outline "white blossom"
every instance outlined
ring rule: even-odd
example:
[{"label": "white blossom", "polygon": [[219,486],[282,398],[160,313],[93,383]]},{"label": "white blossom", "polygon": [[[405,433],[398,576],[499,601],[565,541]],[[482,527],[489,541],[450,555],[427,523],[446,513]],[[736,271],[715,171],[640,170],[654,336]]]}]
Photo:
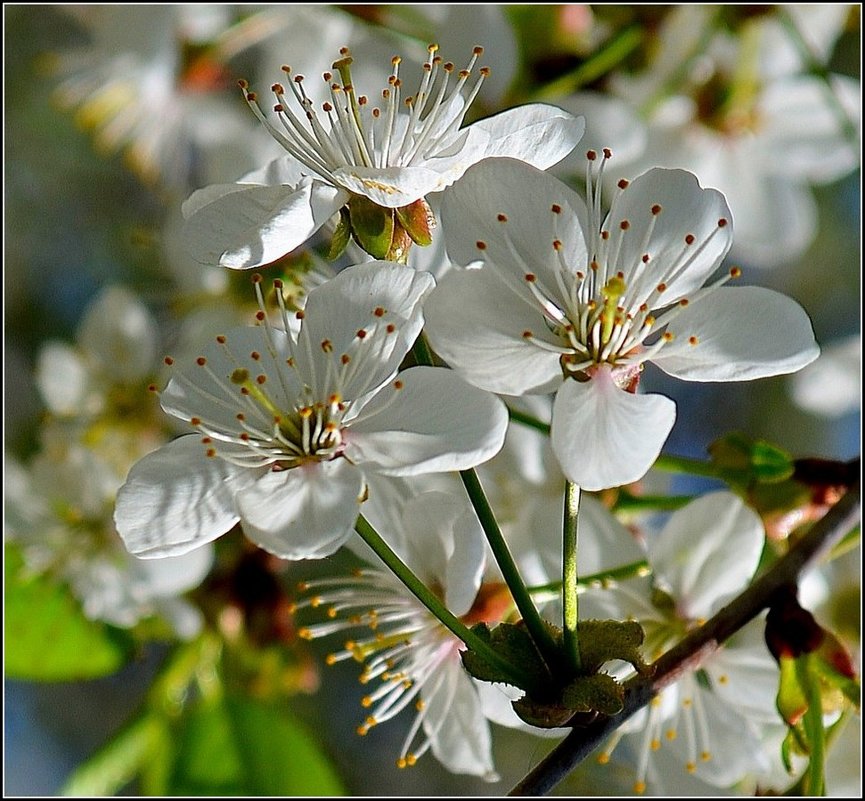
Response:
[{"label": "white blossom", "polygon": [[720,192],[701,188],[693,174],[679,170],[652,169],[630,183],[622,179],[607,216],[602,218],[600,192],[592,190],[595,155],[588,152],[589,205],[559,180],[514,159],[491,159],[472,167],[444,198],[443,217],[449,255],[458,264],[480,267],[446,273],[427,304],[428,336],[437,353],[470,382],[489,391],[513,395],[556,393],[552,418],[552,447],[568,479],[591,491],[633,482],[645,474],[659,453],[675,421],[675,403],[662,395],[636,393],[644,363],[650,361],[672,376],[692,381],[737,381],[795,372],[819,355],[808,316],[796,302],[762,287],[721,287],[742,272],[736,268],[704,287],[728,252],[732,239],[731,215]]}]

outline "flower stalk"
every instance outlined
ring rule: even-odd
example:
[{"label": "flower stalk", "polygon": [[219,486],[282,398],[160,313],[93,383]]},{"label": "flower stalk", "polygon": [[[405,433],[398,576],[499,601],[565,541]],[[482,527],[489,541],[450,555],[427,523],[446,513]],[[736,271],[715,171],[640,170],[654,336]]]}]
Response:
[{"label": "flower stalk", "polygon": [[579,645],[578,624],[579,617],[578,608],[578,571],[577,567],[578,525],[580,498],[580,487],[567,480],[565,490],[563,532],[563,572],[562,577],[563,621],[563,640],[565,655],[575,676],[581,672],[582,662]]}]

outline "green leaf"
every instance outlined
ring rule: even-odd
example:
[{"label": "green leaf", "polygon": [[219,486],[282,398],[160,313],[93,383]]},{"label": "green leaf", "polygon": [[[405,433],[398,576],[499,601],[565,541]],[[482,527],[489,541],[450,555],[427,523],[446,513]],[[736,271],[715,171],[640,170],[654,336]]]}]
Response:
[{"label": "green leaf", "polygon": [[333,767],[305,727],[283,710],[238,696],[230,696],[222,699],[199,703],[185,718],[179,737],[179,747],[167,794],[203,796],[233,795],[248,796],[313,796],[342,795],[345,791]]},{"label": "green leaf", "polygon": [[67,681],[94,678],[114,673],[128,660],[132,649],[132,639],[127,633],[85,617],[78,602],[67,587],[44,576],[31,576],[26,573],[21,555],[15,547],[7,546],[5,550],[5,675],[10,678],[43,681]]},{"label": "green leaf", "polygon": [[351,198],[348,205],[352,232],[360,247],[376,259],[386,259],[391,249],[391,245],[394,237],[394,210],[379,206],[365,197],[356,195]]},{"label": "green leaf", "polygon": [[151,714],[140,717],[118,734],[93,756],[75,770],[64,785],[61,792],[64,796],[94,797],[114,795],[132,781],[142,768],[153,759],[153,747],[165,734],[163,722]]}]

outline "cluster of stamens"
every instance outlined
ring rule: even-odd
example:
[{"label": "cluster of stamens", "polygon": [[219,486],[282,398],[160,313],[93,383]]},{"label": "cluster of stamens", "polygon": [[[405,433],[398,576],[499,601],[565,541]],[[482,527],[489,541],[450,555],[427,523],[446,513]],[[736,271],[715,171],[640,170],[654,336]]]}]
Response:
[{"label": "cluster of stamens", "polygon": [[[438,45],[430,45],[420,84],[416,93],[401,100],[402,80],[399,76],[400,56],[392,58],[392,73],[381,95],[382,107],[371,107],[367,96],[357,94],[351,79],[352,58],[347,47],[340,50],[341,58],[331,65],[339,79],[331,71],[322,74],[331,99],[320,106],[321,117],[305,91],[303,75],[292,75],[291,66],[282,67],[295,102],[301,113],[294,112],[283,84],[277,83],[271,87],[277,102],[273,108],[280,128],[262,112],[255,92],[250,91],[246,80],[239,83],[249,106],[266,128],[287,152],[313,173],[334,184],[338,183],[333,171],[345,167],[385,168],[412,166],[435,154],[451,143],[489,70],[480,68],[478,80],[467,90],[467,84],[475,64],[484,49],[476,47],[466,68],[458,71],[455,84],[450,85],[455,66],[437,55]],[[455,102],[458,97],[464,98],[459,105]]]},{"label": "cluster of stamens", "polygon": [[[681,277],[701,256],[717,232],[728,226],[728,219],[720,218],[713,229],[699,241],[694,234],[686,234],[677,252],[665,253],[658,261],[648,249],[657,220],[664,210],[659,203],[650,206],[647,224],[638,226],[623,218],[611,231],[603,225],[601,200],[601,181],[605,165],[613,153],[605,148],[597,172],[592,168],[599,156],[595,151],[588,151],[586,175],[589,222],[594,238],[589,244],[589,259],[584,268],[575,269],[569,261],[559,231],[563,209],[559,203],[551,203],[553,238],[551,244],[557,264],[553,285],[548,285],[533,271],[525,271],[522,282],[543,314],[547,328],[559,340],[558,344],[551,343],[529,329],[522,332],[523,339],[542,349],[559,353],[564,375],[584,378],[598,365],[606,364],[616,368],[624,387],[631,385],[642,365],[676,337],[669,325],[691,301],[686,297],[665,300],[668,286]],[[517,263],[527,263],[510,235],[507,214],[499,213],[496,218],[500,224],[504,242]],[[624,239],[641,235],[640,255],[636,263],[622,263],[622,246]],[[701,290],[701,296],[741,275],[741,270],[735,266],[725,276]],[[614,219],[618,201],[630,183],[623,179],[618,182],[607,220]],[[519,291],[519,287],[505,269],[495,272]],[[488,249],[487,242],[475,243],[483,259]],[[699,344],[697,336],[686,334],[691,347]]]},{"label": "cluster of stamens", "polygon": [[[203,435],[201,441],[208,457],[219,457],[239,466],[252,467],[270,466],[274,471],[289,469],[310,461],[328,461],[342,456],[347,415],[358,420],[353,398],[345,397],[344,388],[351,386],[355,398],[372,388],[364,383],[370,360],[377,361],[397,329],[384,307],[373,308],[369,324],[356,332],[350,351],[337,354],[329,338],[318,343],[319,353],[313,353],[314,347],[307,336],[295,335],[278,278],[274,283],[282,328],[275,328],[266,310],[259,275],[252,278],[259,306],[255,320],[263,333],[261,350],[250,350],[241,357],[226,335],[216,336],[221,374],[212,366],[213,356],[199,355],[194,362],[201,376],[192,371],[176,371],[171,380],[179,384],[186,398],[199,401],[202,412],[183,417]],[[305,319],[304,310],[293,312],[294,324]],[[399,391],[403,383],[398,379],[392,382],[392,388]],[[174,366],[174,358],[165,357],[165,364]],[[234,423],[228,425],[226,412],[230,412]]]},{"label": "cluster of stamens", "polygon": [[404,740],[397,762],[397,767],[411,767],[431,746],[431,740],[420,731],[427,709],[420,690],[428,696],[435,692],[445,675],[439,668],[458,646],[458,641],[388,573],[371,569],[356,570],[350,578],[324,578],[301,583],[300,592],[314,593],[295,603],[292,611],[304,608],[325,609],[328,621],[300,628],[298,636],[309,640],[353,629],[368,628],[370,636],[345,641],[343,648],[328,655],[325,662],[331,665],[351,658],[364,666],[358,680],[363,686],[377,680],[377,686],[361,699],[361,706],[369,712],[356,730],[360,736],[366,735],[371,728],[393,718],[408,707],[413,707],[416,715]]}]

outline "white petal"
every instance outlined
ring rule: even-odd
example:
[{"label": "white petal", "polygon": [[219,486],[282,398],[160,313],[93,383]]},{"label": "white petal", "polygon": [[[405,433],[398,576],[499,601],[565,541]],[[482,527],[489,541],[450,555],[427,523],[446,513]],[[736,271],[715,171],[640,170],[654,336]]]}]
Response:
[{"label": "white petal", "polygon": [[474,123],[471,127],[478,127],[488,132],[490,138],[482,157],[509,157],[521,160],[543,171],[559,162],[577,146],[586,128],[584,117],[575,117],[571,113],[547,104],[534,103],[509,109]]},{"label": "white petal", "polygon": [[153,369],[157,354],[158,334],[156,322],[142,302],[129,290],[120,286],[111,286],[101,292],[89,307],[79,329],[77,337],[82,347],[98,361],[101,368],[118,380],[132,381],[141,380]]},{"label": "white petal", "polygon": [[[75,348],[60,342],[47,342],[39,351],[36,374],[36,381],[43,399],[51,411],[60,414],[78,414],[88,411],[85,407],[89,392],[92,388],[90,371],[81,356]],[[97,398],[96,403],[101,407],[101,403]]]},{"label": "white petal", "polygon": [[861,334],[856,334],[831,343],[823,348],[820,358],[797,374],[792,381],[792,396],[796,405],[814,414],[835,418],[861,408],[862,382],[861,372],[862,364]]},{"label": "white petal", "polygon": [[[708,743],[703,743],[712,757],[702,761],[697,753],[695,776],[717,787],[730,787],[750,772],[761,774],[766,769],[766,757],[761,745],[756,726],[752,724],[740,714],[736,705],[727,703],[710,691],[701,688],[693,681],[696,697],[692,703],[702,705],[705,717],[709,724]],[[689,747],[689,739],[681,729],[678,737],[665,743],[661,750],[669,748],[683,766],[695,756]]]},{"label": "white petal", "polygon": [[323,557],[335,552],[350,537],[360,510],[359,500],[363,487],[363,473],[343,458],[327,462],[318,462],[279,472],[267,471],[253,484],[238,493],[237,504],[245,534],[262,548],[279,557],[293,560]]},{"label": "white petal", "polygon": [[645,559],[646,555],[633,534],[597,499],[584,493],[580,500],[578,523],[578,570],[580,575],[589,575]]},{"label": "white petal", "polygon": [[[646,288],[654,288],[660,281],[668,284],[666,298],[674,299],[702,285],[717,268],[729,250],[733,239],[730,211],[723,195],[714,189],[703,189],[694,175],[687,171],[655,168],[637,177],[615,200],[603,227],[610,232],[610,247],[613,251],[621,242],[617,264],[608,264],[608,274],[624,271],[626,284],[647,272],[652,277]],[[693,258],[680,278],[677,265],[682,263],[683,256]],[[647,245],[644,234],[650,225],[654,226]],[[685,237],[694,236],[694,244],[686,246]],[[653,216],[652,207],[661,205],[661,212]],[[647,253],[651,259],[647,264],[642,259]],[[728,221],[724,227],[718,227],[721,219]],[[621,230],[624,220],[628,223],[627,230]]]},{"label": "white petal", "polygon": [[[166,412],[186,421],[198,416],[209,430],[217,431],[236,438],[245,431],[235,416],[240,412],[246,413],[251,424],[270,432],[273,424],[272,416],[265,413],[241,394],[241,387],[230,380],[236,369],[246,369],[251,377],[266,376],[267,382],[266,391],[273,404],[282,409],[292,409],[301,389],[298,376],[284,364],[291,352],[287,334],[274,329],[269,340],[264,327],[247,326],[230,330],[225,334],[226,342],[224,346],[212,341],[198,352],[206,361],[205,366],[195,362],[179,368],[161,395],[161,405]],[[259,359],[252,358],[253,351],[259,355]],[[274,349],[271,353],[270,342]]]},{"label": "white petal", "polygon": [[775,701],[777,694],[780,675],[778,664],[769,652],[764,639],[765,620],[761,617],[754,620],[738,632],[704,663],[703,668],[710,678],[713,691],[724,701],[752,721],[766,723],[778,723],[778,712]]},{"label": "white petal", "polygon": [[453,270],[445,276],[430,296],[425,306],[426,330],[430,343],[439,356],[471,383],[486,390],[516,395],[551,391],[559,385],[562,376],[558,353],[540,349],[523,336],[524,331],[531,331],[540,341],[559,344],[550,333],[542,315],[527,289],[524,297],[517,295],[495,273],[495,267],[489,266],[481,269]]},{"label": "white petal", "polygon": [[654,463],[674,423],[676,414],[674,401],[659,395],[634,395],[615,386],[610,369],[602,368],[586,384],[567,379],[558,391],[554,404],[551,434],[552,446],[566,476],[585,490],[594,491],[627,484],[640,479]]},{"label": "white petal", "polygon": [[431,741],[433,753],[451,772],[482,776],[495,781],[489,725],[483,715],[473,680],[465,672],[454,652],[454,658],[446,660],[440,667],[444,674],[432,693],[422,695],[426,705],[423,726],[425,732]]},{"label": "white petal", "polygon": [[[343,355],[348,355],[354,364],[353,379],[340,381],[340,390],[346,399],[354,399],[385,381],[394,374],[423,326],[422,301],[431,291],[435,282],[430,274],[409,269],[405,266],[383,261],[373,261],[346,268],[335,277],[310,291],[305,309],[297,356],[298,367],[318,397],[325,397],[335,388],[327,380],[333,372],[327,366],[328,360],[341,360]],[[322,347],[323,342],[328,342],[332,357],[323,355]],[[367,333],[362,339],[357,336],[361,328]],[[389,325],[395,326],[391,333],[386,329]],[[344,374],[341,364],[337,369]],[[377,309],[384,313],[376,316]]]},{"label": "white petal", "polygon": [[746,587],[755,572],[765,540],[764,530],[759,516],[742,502],[739,497],[729,492],[721,491],[704,495],[673,513],[661,532],[649,540],[649,559],[656,579],[662,582],[676,601],[678,614],[689,619],[708,618],[728,600]]},{"label": "white petal", "polygon": [[432,367],[415,367],[400,373],[401,390],[389,384],[363,409],[360,419],[351,423],[346,435],[346,456],[360,466],[390,475],[408,475],[466,469],[486,461],[502,448],[508,420],[506,407],[497,397],[468,385],[451,370]]},{"label": "white petal", "polygon": [[156,560],[130,556],[129,563],[132,583],[144,585],[147,598],[164,597],[172,597],[195,587],[203,580],[212,567],[214,558],[214,547],[209,544],[184,554]]},{"label": "white petal", "polygon": [[212,541],[232,528],[239,519],[234,502],[235,491],[252,478],[251,471],[242,472],[220,459],[207,457],[198,435],[183,436],[146,456],[132,467],[125,483],[118,492],[114,516],[115,526],[130,552],[143,558],[181,555]]},{"label": "white petal", "polygon": [[586,167],[586,153],[590,148],[600,153],[605,146],[613,150],[614,161],[609,165],[619,170],[631,160],[640,156],[646,148],[646,128],[637,111],[631,104],[611,95],[595,92],[580,92],[562,99],[561,106],[570,113],[584,116],[586,123],[586,132],[581,141],[581,147],[573,152],[555,167],[554,173],[563,176],[583,175]]},{"label": "white petal", "polygon": [[[588,261],[584,226],[588,224],[585,203],[574,191],[553,176],[515,159],[495,158],[482,161],[471,168],[444,196],[442,203],[442,219],[448,255],[455,263],[466,266],[481,259],[508,273],[517,285],[524,285],[526,272],[536,274],[540,283],[556,290],[555,276],[561,267],[553,242],[559,239],[565,263],[574,271],[584,269]],[[554,214],[551,209],[554,204],[561,207],[561,214]],[[479,250],[478,242],[486,247]]]},{"label": "white petal", "polygon": [[787,79],[770,83],[761,97],[760,110],[762,123],[758,143],[762,167],[789,179],[802,179],[817,183],[829,183],[843,176],[859,164],[860,147],[849,142],[840,121],[841,116],[829,98],[829,93],[834,92],[836,101],[843,106],[851,118],[855,130],[861,128],[861,91],[859,80],[833,75],[831,90],[824,80],[815,76],[794,76]]},{"label": "white petal", "polygon": [[301,245],[331,217],[348,200],[346,192],[308,178],[295,187],[243,185],[203,205],[187,201],[195,210],[186,221],[184,232],[191,255],[202,264],[216,264],[233,269],[247,269],[269,264]]},{"label": "white petal", "polygon": [[[652,361],[671,376],[692,381],[741,381],[795,372],[816,359],[819,353],[810,320],[802,307],[789,297],[762,287],[722,287],[695,299],[671,321],[669,328],[676,336]],[[688,340],[694,335],[698,344],[692,345]]]},{"label": "white petal", "polygon": [[344,189],[368,198],[378,205],[388,208],[397,208],[410,204],[432,192],[441,190],[449,183],[439,172],[422,166],[402,167],[374,168],[355,166],[349,166],[333,170],[334,177]]},{"label": "white petal", "polygon": [[480,587],[485,566],[485,538],[476,514],[474,510],[468,509],[458,516],[452,526],[452,547],[447,565],[445,592],[445,602],[454,614],[461,615],[469,611]]}]

